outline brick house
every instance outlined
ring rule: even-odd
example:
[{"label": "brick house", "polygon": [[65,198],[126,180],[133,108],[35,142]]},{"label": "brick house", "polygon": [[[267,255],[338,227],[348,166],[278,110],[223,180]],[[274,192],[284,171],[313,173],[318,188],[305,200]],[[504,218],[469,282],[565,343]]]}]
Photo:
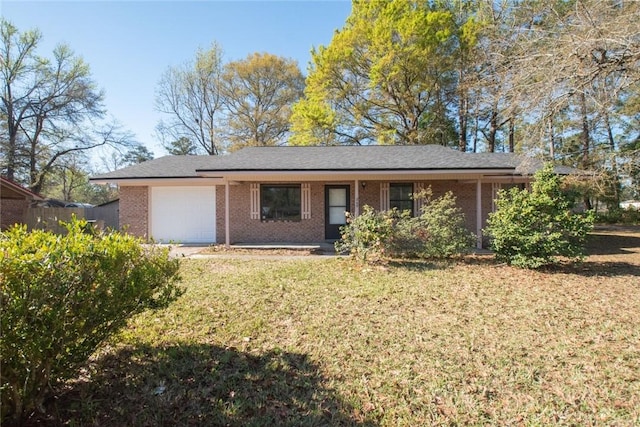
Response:
[{"label": "brick house", "polygon": [[43,198],[18,184],[4,177],[0,177],[0,230],[4,231],[14,224],[24,224],[27,211],[33,201],[43,200]]},{"label": "brick house", "polygon": [[225,156],[167,156],[94,177],[92,181],[98,183],[118,183],[120,190],[120,225],[131,234],[164,242],[203,243],[311,243],[339,239],[339,227],[344,224],[346,211],[357,215],[365,204],[382,211],[394,207],[419,212],[420,202],[411,198],[412,193],[431,186],[435,198],[450,190],[456,195],[458,204],[465,213],[468,228],[478,235],[478,245],[481,246],[481,230],[493,205],[497,190],[503,187],[528,184],[532,170],[524,168],[523,158],[510,153],[465,153],[437,145],[418,146],[249,147]]}]

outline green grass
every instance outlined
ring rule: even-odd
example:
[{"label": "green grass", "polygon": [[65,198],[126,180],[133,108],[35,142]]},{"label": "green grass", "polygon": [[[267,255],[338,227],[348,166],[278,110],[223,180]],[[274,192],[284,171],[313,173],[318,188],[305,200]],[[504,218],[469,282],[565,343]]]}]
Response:
[{"label": "green grass", "polygon": [[584,265],[543,271],[525,271],[492,263],[489,258],[468,257],[465,261],[451,264],[399,263],[381,267],[361,267],[342,259],[273,260],[232,258],[184,259],[182,273],[187,293],[167,310],[137,316],[126,330],[104,348],[77,380],[64,385],[51,409],[58,422],[68,425],[371,425],[394,426],[439,425],[639,425],[640,416],[640,234],[633,234],[616,250],[596,250],[612,240],[606,235],[596,237],[592,248],[595,252]]}]

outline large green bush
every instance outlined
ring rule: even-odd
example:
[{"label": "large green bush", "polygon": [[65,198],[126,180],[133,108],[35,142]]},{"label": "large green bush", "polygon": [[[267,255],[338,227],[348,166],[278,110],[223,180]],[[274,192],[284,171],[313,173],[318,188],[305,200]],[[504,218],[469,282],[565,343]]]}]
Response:
[{"label": "large green bush", "polygon": [[491,248],[495,253],[497,259],[519,267],[534,268],[557,263],[564,257],[572,261],[578,261],[584,259],[586,238],[593,226],[593,214],[589,212],[584,214],[573,213],[574,199],[572,193],[562,189],[562,178],[554,173],[552,165],[547,165],[535,174],[531,190],[512,188],[508,191],[501,190],[496,201],[497,210],[489,215],[488,224],[485,230],[490,239]]},{"label": "large green bush", "polygon": [[414,218],[408,215],[402,216],[396,224],[389,243],[391,253],[396,256],[426,258],[448,258],[466,253],[474,244],[475,236],[467,229],[464,214],[456,204],[456,199],[452,192],[447,192],[443,196],[433,199],[430,188],[413,197],[423,199],[423,204],[420,216]]},{"label": "large green bush", "polygon": [[165,307],[180,295],[177,274],[180,261],[169,258],[168,250],[144,245],[138,238],[118,233],[103,234],[88,232],[87,222],[74,220],[67,225],[68,234],[62,236],[41,230],[27,231],[25,227],[17,226],[0,234],[0,287],[1,323],[0,328],[2,421],[18,421],[44,410],[43,403],[55,383],[74,376],[101,343],[123,326],[132,315],[147,309]]},{"label": "large green bush", "polygon": [[415,196],[425,199],[420,216],[411,218],[410,211],[400,212],[396,209],[377,213],[371,206],[365,206],[361,215],[349,218],[348,224],[342,228],[342,239],[336,243],[336,251],[349,253],[355,258],[364,262],[376,262],[386,258],[404,257],[413,258],[447,258],[467,252],[474,243],[474,235],[466,229],[464,215],[456,205],[456,199],[450,191],[443,196],[433,200],[430,188]]}]

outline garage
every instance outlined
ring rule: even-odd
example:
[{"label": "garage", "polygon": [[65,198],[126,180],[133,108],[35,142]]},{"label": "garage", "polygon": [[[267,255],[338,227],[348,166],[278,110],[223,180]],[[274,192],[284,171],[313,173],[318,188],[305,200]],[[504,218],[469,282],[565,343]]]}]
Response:
[{"label": "garage", "polygon": [[150,214],[150,224],[151,236],[155,241],[165,243],[216,243],[215,186],[176,186],[174,187],[151,187]]}]

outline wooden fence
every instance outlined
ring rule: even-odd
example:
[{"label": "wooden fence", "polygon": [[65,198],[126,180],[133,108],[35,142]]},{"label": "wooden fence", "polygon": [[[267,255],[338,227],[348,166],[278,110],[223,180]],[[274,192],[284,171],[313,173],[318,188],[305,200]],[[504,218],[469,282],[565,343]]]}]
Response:
[{"label": "wooden fence", "polygon": [[115,230],[119,230],[119,203],[111,203],[109,204],[86,209],[86,220],[94,220],[97,222],[102,222],[104,227]]},{"label": "wooden fence", "polygon": [[62,222],[69,222],[74,215],[79,219],[85,219],[90,222],[98,229],[103,229],[106,227],[118,230],[118,214],[117,209],[108,208],[102,209],[101,207],[93,208],[65,208],[37,207],[28,209],[25,216],[25,222],[27,225],[28,229],[46,229],[58,234],[62,234],[66,233],[66,228],[59,223]]}]

